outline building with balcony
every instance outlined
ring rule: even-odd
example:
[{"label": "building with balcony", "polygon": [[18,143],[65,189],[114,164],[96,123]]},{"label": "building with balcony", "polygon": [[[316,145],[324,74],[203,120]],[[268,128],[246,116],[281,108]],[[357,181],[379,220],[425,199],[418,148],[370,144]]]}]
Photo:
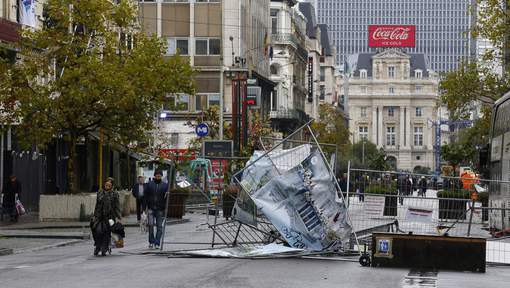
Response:
[{"label": "building with balcony", "polygon": [[325,103],[333,105],[337,102],[337,94],[335,88],[335,48],[330,41],[329,33],[327,25],[323,24],[319,24],[318,26],[320,30],[321,55],[319,58],[319,63],[320,67],[319,74],[319,100],[321,104]]},{"label": "building with balcony", "polygon": [[272,0],[270,5],[271,29],[271,40],[273,52],[270,62],[270,70],[271,74],[270,79],[277,84],[272,93],[270,104],[271,109],[270,116],[272,126],[275,130],[283,133],[287,133],[291,132],[306,122],[307,118],[305,111],[305,104],[307,93],[305,82],[308,54],[306,50],[306,19],[299,11],[296,6],[298,0],[289,0],[281,1]]},{"label": "building with balcony", "polygon": [[[168,45],[167,53],[169,57],[177,53],[189,60],[192,66],[198,70],[195,80],[197,90],[195,95],[169,95],[169,100],[162,114],[167,116],[159,119],[158,125],[162,131],[170,135],[170,149],[187,149],[190,141],[196,137],[194,129],[188,124],[209,107],[223,103],[224,120],[234,122],[235,137],[234,141],[237,148],[240,140],[240,131],[246,131],[247,127],[242,126],[250,121],[240,121],[241,117],[251,117],[242,111],[258,111],[265,117],[269,117],[271,99],[274,83],[270,80],[269,61],[269,0],[222,0],[188,0],[170,1],[156,0],[148,1],[139,1],[139,18],[145,33],[157,36],[166,40]],[[259,103],[252,107],[242,108],[247,103],[246,98],[249,93],[259,94]]]},{"label": "building with balcony", "polygon": [[384,149],[389,157],[389,161],[395,164],[395,169],[412,171],[416,166],[434,168],[434,128],[429,121],[437,121],[438,78],[435,73],[429,69],[427,58],[422,54],[408,54],[396,49],[389,49],[376,53],[366,53],[354,55],[350,58],[349,68],[352,73],[350,77],[344,77],[342,85],[347,89],[348,98],[349,126],[353,138],[351,142],[369,141]]},{"label": "building with balcony", "polygon": [[321,102],[320,97],[321,93],[320,78],[320,59],[323,55],[323,50],[321,44],[321,30],[318,25],[314,7],[311,3],[305,2],[299,2],[299,11],[304,15],[307,21],[306,24],[306,33],[307,37],[306,42],[306,48],[308,52],[308,61],[306,83],[308,92],[307,99],[305,103],[305,112],[311,117],[316,119],[318,118],[319,106]]}]

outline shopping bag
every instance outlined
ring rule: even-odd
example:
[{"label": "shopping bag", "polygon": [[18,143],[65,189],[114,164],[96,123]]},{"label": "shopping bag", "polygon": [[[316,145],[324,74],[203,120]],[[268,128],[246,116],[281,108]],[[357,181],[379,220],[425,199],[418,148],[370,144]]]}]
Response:
[{"label": "shopping bag", "polygon": [[19,216],[23,215],[27,212],[26,211],[23,205],[20,200],[16,200],[16,204],[15,207],[17,212]]},{"label": "shopping bag", "polygon": [[124,246],[124,241],[122,237],[118,234],[116,233],[112,233],[111,236],[112,236],[111,238],[112,244],[112,248],[123,248]]}]

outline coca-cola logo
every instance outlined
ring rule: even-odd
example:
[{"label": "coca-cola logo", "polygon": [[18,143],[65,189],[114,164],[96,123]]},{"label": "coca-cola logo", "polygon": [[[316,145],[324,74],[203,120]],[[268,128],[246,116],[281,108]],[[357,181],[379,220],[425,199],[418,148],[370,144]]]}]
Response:
[{"label": "coca-cola logo", "polygon": [[403,28],[399,27],[395,28],[379,27],[374,31],[373,36],[372,36],[374,40],[407,40],[409,36],[410,28]]},{"label": "coca-cola logo", "polygon": [[369,47],[415,47],[415,26],[409,25],[369,25]]}]

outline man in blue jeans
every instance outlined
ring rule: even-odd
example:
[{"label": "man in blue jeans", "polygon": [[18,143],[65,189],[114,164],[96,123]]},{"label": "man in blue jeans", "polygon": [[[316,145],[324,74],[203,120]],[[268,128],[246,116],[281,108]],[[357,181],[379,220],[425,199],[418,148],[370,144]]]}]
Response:
[{"label": "man in blue jeans", "polygon": [[[162,181],[162,173],[160,170],[156,170],[154,174],[154,180],[148,183],[144,195],[148,211],[149,233],[149,248],[154,248],[158,249],[161,243],[161,237],[162,237],[164,213],[165,209],[167,192],[168,192],[168,184]],[[154,237],[154,224],[157,231]]]}]

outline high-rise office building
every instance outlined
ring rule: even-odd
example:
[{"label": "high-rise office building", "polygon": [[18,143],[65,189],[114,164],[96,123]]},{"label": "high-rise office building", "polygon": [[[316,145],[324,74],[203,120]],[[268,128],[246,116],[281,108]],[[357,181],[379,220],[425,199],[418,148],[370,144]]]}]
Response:
[{"label": "high-rise office building", "polygon": [[470,9],[476,5],[476,0],[358,0],[354,1],[348,0],[311,0],[317,10],[318,22],[327,24],[334,44],[337,48],[337,64],[342,65],[348,55],[358,53],[376,52],[377,48],[368,47],[368,25],[416,25],[416,46],[412,48],[404,48],[407,53],[424,53],[429,59],[431,68],[437,72],[450,71],[456,69],[461,60],[467,60],[471,57],[476,57],[476,40],[471,38],[470,28],[475,19]]}]

